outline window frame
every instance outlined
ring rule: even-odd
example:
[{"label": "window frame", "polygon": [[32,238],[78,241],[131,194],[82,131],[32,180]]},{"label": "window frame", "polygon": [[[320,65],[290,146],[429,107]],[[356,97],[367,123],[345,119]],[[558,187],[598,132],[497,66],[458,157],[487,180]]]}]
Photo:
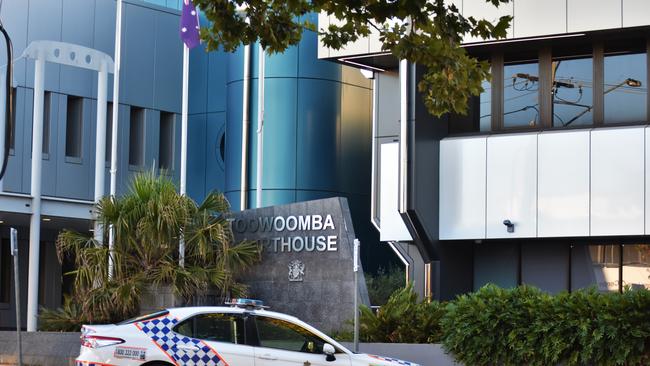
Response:
[{"label": "window frame", "polygon": [[[611,54],[609,47],[618,46],[617,53],[646,53],[646,80],[640,80],[646,89],[650,83],[650,36],[637,33],[627,33],[617,39],[605,33],[573,39],[554,39],[526,43],[524,39],[520,43],[522,47],[508,47],[490,44],[472,47],[467,47],[469,53],[483,60],[489,60],[491,69],[491,127],[489,131],[480,131],[480,120],[477,120],[478,130],[472,131],[450,132],[448,136],[463,136],[511,133],[539,132],[547,130],[557,131],[561,130],[590,129],[602,127],[613,127],[650,125],[650,92],[646,92],[646,121],[615,123],[604,121],[604,72],[604,59]],[[554,60],[561,58],[573,59],[586,56],[591,53],[593,69],[592,109],[593,119],[591,124],[564,126],[553,126],[553,107],[551,94],[553,87],[552,65]],[[540,112],[539,123],[534,126],[520,126],[504,127],[504,69],[507,65],[535,62],[539,64],[539,90],[538,99]],[[459,121],[452,116],[449,120],[450,125]],[[531,56],[536,53],[536,57]]]}]

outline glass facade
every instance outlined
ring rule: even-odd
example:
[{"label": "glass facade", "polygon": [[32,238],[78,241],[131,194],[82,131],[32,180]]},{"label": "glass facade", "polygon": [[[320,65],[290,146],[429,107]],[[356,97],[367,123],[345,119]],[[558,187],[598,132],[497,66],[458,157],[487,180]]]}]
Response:
[{"label": "glass facade", "polygon": [[504,102],[503,125],[506,128],[521,127],[533,127],[537,125],[539,120],[539,63],[526,63],[524,64],[505,65],[504,70],[504,83],[503,98]]},{"label": "glass facade", "polygon": [[634,289],[641,288],[650,289],[650,245],[644,244],[639,245],[627,245],[623,246],[623,276],[622,280],[624,286],[628,286]]},{"label": "glass facade", "polygon": [[647,119],[647,57],[645,53],[639,53],[637,54],[632,54],[605,56],[604,61],[604,115],[605,123],[630,123],[645,122]]},{"label": "glass facade", "polygon": [[491,120],[492,122],[491,113],[491,104],[492,100],[491,96],[492,92],[492,89],[490,81],[485,80],[481,83],[484,90],[480,95],[480,105],[479,109],[480,117],[480,131],[489,131],[491,128]]},{"label": "glass facade", "polygon": [[580,58],[582,59],[559,60],[555,60],[552,65],[553,81],[552,91],[553,99],[553,127],[563,127],[583,125],[591,125],[593,122],[593,65],[592,58]]}]

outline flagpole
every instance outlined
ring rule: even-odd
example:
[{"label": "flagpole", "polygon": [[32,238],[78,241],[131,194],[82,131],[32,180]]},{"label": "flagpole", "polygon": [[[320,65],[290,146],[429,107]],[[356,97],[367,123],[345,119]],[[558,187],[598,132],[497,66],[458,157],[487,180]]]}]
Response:
[{"label": "flagpole", "polygon": [[[180,195],[186,195],[187,155],[187,141],[188,119],[188,105],[189,83],[189,48],[184,43],[183,50],[183,74],[182,97],[182,116],[181,139],[181,151],[180,174]],[[185,260],[185,245],[184,238],[182,235],[179,244],[179,265],[183,268]]]},{"label": "flagpole", "polygon": [[[111,138],[111,153],[110,176],[110,196],[115,199],[116,193],[118,157],[118,132],[119,98],[120,67],[121,65],[121,45],[122,23],[122,0],[117,0],[116,19],[115,47],[114,56],[114,71],[113,94],[112,115]],[[111,225],[109,229],[109,252],[108,277],[112,279],[114,271],[113,254],[114,249],[115,233],[114,227]]]},{"label": "flagpole", "polygon": [[260,43],[258,50],[258,117],[257,140],[257,155],[256,170],[257,174],[256,181],[256,208],[262,207],[262,189],[263,167],[263,149],[264,137],[263,133],[264,121],[264,102],[265,84],[264,86],[265,78],[265,50]]}]

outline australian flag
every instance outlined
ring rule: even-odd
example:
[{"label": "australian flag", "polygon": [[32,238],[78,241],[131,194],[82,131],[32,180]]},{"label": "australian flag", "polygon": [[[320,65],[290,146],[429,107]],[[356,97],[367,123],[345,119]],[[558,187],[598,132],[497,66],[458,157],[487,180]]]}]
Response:
[{"label": "australian flag", "polygon": [[183,6],[180,25],[180,36],[185,45],[190,49],[194,48],[200,43],[199,30],[199,22],[198,13],[194,5],[191,0],[183,0]]}]

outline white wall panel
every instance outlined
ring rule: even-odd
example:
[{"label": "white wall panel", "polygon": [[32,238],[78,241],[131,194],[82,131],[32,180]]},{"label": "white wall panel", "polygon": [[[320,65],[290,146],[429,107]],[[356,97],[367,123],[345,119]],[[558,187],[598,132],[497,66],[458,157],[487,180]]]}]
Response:
[{"label": "white wall panel", "polygon": [[589,173],[590,131],[585,131],[541,133],[538,137],[538,237],[589,236]]},{"label": "white wall panel", "polygon": [[620,235],[644,235],[644,220],[645,162],[644,142],[645,138],[644,128],[599,129],[591,132],[591,236]]},{"label": "white wall panel", "polygon": [[412,239],[401,217],[398,212],[398,184],[399,158],[398,142],[382,144],[380,148],[380,204],[380,241],[410,241]]},{"label": "white wall panel", "polygon": [[486,210],[486,137],[473,138],[451,139],[442,140],[440,144],[440,158],[439,231],[440,239],[476,239],[485,238]]},{"label": "white wall panel", "polygon": [[[535,237],[537,226],[536,218],[537,214],[537,134],[518,134],[512,135],[495,136],[487,138],[487,238]],[[515,233],[507,233],[506,227],[502,222],[507,219],[515,224]]]},{"label": "white wall panel", "polygon": [[[485,19],[491,22],[496,23],[501,16],[509,15],[514,16],[514,2],[510,2],[506,4],[501,4],[498,8],[483,0],[465,0],[461,3],[463,4],[462,12],[463,16],[467,17],[472,16],[478,19]],[[469,35],[464,40],[465,43],[480,42],[484,41],[482,38]],[[513,38],[514,27],[510,27],[507,31],[507,38]]]},{"label": "white wall panel", "polygon": [[567,12],[568,32],[576,32],[603,29],[617,28],[622,26],[622,0],[567,0]]},{"label": "white wall panel", "polygon": [[[365,38],[360,38],[356,41],[348,44],[345,47],[338,50],[330,49],[329,52],[329,57],[338,57],[354,55],[368,54],[370,49],[370,41],[368,37],[363,37]],[[345,24],[333,15],[329,17],[329,24],[341,25]]]},{"label": "white wall panel", "polygon": [[[523,37],[537,36],[541,34],[556,34],[565,33],[567,29],[566,18],[566,4],[567,0],[517,0],[514,9],[514,36],[518,38]],[[544,18],[544,22],[539,20]]]},{"label": "white wall panel", "polygon": [[646,0],[623,0],[623,26],[625,27],[642,26],[650,24],[650,1]]}]

